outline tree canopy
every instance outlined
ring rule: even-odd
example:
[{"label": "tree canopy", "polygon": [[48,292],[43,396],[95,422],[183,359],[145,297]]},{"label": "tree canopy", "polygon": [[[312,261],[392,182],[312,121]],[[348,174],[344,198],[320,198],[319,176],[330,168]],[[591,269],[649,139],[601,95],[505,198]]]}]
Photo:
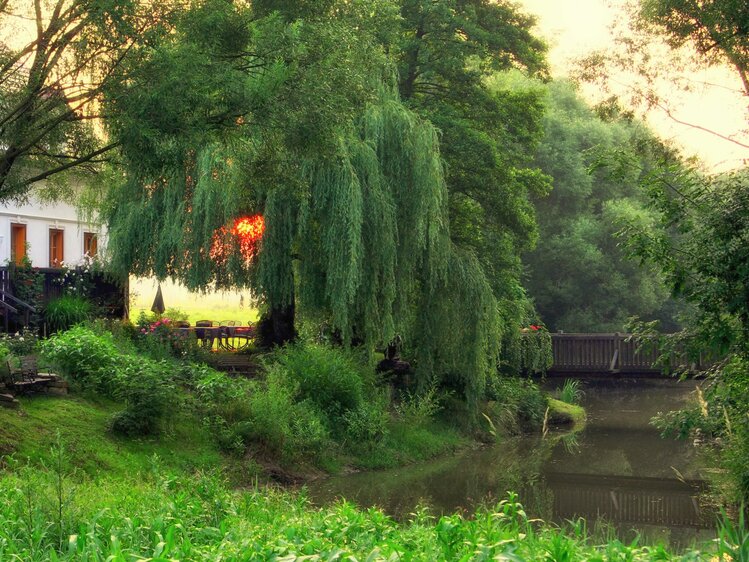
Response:
[{"label": "tree canopy", "polygon": [[551,330],[590,332],[601,331],[623,331],[629,318],[636,316],[646,320],[659,319],[667,331],[677,327],[673,317],[676,308],[660,275],[650,264],[642,265],[629,259],[617,234],[625,224],[638,224],[642,229],[654,228],[658,216],[648,208],[648,201],[639,183],[672,154],[653,135],[644,124],[620,113],[605,112],[602,116],[582,100],[572,85],[559,81],[544,86],[547,106],[544,122],[545,135],[536,153],[536,164],[554,179],[551,195],[537,200],[540,235],[537,247],[523,256],[527,267],[527,287],[541,317]]},{"label": "tree canopy", "polygon": [[[474,404],[499,365],[503,334],[519,332],[525,298],[516,283],[513,315],[504,318],[494,288],[496,272],[487,270],[472,246],[459,244],[451,234],[450,193],[437,130],[425,111],[411,110],[401,102],[392,61],[395,36],[381,21],[401,21],[406,9],[392,2],[365,3],[342,2],[299,13],[300,5],[270,2],[251,7],[209,0],[187,11],[144,63],[130,69],[127,83],[118,91],[112,91],[107,104],[110,132],[120,145],[127,173],[124,185],[113,190],[107,209],[113,264],[123,272],[177,278],[191,288],[252,286],[263,301],[270,323],[270,335],[283,342],[298,310],[305,318],[329,321],[344,342],[361,341],[371,348],[401,333],[424,386],[437,374],[450,374],[461,382],[469,400]],[[266,229],[258,253],[248,257],[234,240],[215,252],[217,234],[241,216],[262,213]],[[490,138],[491,164],[501,170],[499,138]],[[505,188],[499,179],[485,187],[487,199],[500,197],[491,192]],[[500,248],[515,268],[517,250]],[[509,116],[511,104],[494,103]],[[473,84],[483,89],[479,74]],[[468,123],[467,106],[461,119]]]},{"label": "tree canopy", "polygon": [[137,56],[141,48],[162,33],[171,13],[171,2],[162,2],[156,6],[136,0],[68,0],[21,2],[2,0],[0,4],[0,23],[5,33],[0,48],[0,201],[15,197],[24,197],[33,183],[46,179],[51,187],[62,185],[72,172],[85,173],[98,170],[105,156],[113,147],[113,143],[102,143],[91,124],[101,116],[100,105],[104,92],[122,77],[120,70],[124,61]]}]

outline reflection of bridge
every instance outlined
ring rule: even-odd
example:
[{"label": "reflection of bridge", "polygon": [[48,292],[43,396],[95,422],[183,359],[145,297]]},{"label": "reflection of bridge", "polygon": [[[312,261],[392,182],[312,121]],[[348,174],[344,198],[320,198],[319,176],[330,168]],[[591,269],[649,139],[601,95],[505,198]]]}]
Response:
[{"label": "reflection of bridge", "polygon": [[576,517],[583,517],[590,521],[600,517],[614,523],[662,525],[672,527],[712,528],[713,516],[700,508],[698,497],[705,488],[703,481],[680,481],[675,479],[622,476],[607,476],[559,473],[546,473],[547,482],[554,495],[554,516],[559,519],[572,519]]},{"label": "reflection of bridge", "polygon": [[[627,334],[614,333],[606,334],[560,334],[551,334],[553,363],[548,374],[604,374],[611,373],[625,375],[656,375],[661,374],[662,368],[654,365],[660,353],[656,345],[643,346]],[[698,363],[688,363],[685,358],[683,361],[673,361],[671,367],[676,368],[686,367],[693,372],[703,366]]]}]

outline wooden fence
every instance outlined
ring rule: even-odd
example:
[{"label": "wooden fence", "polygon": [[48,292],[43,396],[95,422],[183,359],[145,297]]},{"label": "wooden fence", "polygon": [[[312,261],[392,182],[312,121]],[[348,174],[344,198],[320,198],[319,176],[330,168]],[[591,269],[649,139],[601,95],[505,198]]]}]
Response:
[{"label": "wooden fence", "polygon": [[[549,370],[550,374],[563,373],[567,374],[574,373],[602,374],[609,373],[632,374],[658,374],[663,370],[662,366],[656,365],[660,352],[655,342],[644,344],[635,340],[630,334],[614,333],[602,334],[558,333],[551,334],[553,363]],[[671,360],[670,369],[685,369],[695,371],[703,367],[704,360],[692,361],[687,359],[687,353],[683,352]]]}]

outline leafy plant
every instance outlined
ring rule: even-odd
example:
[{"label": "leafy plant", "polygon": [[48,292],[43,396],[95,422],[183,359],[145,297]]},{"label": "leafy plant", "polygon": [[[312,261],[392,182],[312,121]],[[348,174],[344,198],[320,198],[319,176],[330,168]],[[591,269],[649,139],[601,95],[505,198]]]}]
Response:
[{"label": "leafy plant", "polygon": [[9,351],[13,355],[17,357],[33,354],[37,350],[38,336],[33,329],[25,328],[20,331],[13,334],[0,334],[0,341]]},{"label": "leafy plant", "polygon": [[356,443],[364,443],[370,445],[380,441],[388,435],[390,418],[385,396],[381,394],[377,396],[372,396],[354,410],[350,410],[344,414],[343,418],[346,428],[346,436]]},{"label": "leafy plant", "polygon": [[52,332],[62,331],[91,318],[94,312],[94,307],[91,302],[87,297],[77,294],[67,294],[51,301],[45,306],[44,317]]},{"label": "leafy plant", "polygon": [[739,510],[738,520],[734,523],[722,509],[718,523],[717,552],[717,560],[729,560],[735,562],[749,562],[749,532],[745,520],[745,510],[743,504]]},{"label": "leafy plant", "polygon": [[82,389],[126,402],[124,411],[116,415],[112,422],[112,430],[126,435],[147,434],[156,432],[162,422],[174,408],[174,382],[176,367],[170,363],[122,353],[116,346],[110,334],[98,334],[88,327],[76,326],[70,330],[56,334],[42,343],[42,354],[63,374]]},{"label": "leafy plant", "polygon": [[112,431],[125,435],[144,435],[156,433],[161,423],[170,413],[175,411],[174,405],[176,393],[171,378],[172,365],[164,361],[142,359],[121,365],[116,372],[116,384],[112,396],[125,402],[126,408],[112,419]]},{"label": "leafy plant", "polygon": [[580,388],[580,384],[579,380],[573,379],[566,379],[560,392],[560,400],[569,404],[578,404],[584,395],[584,391]]},{"label": "leafy plant", "polygon": [[511,431],[516,429],[522,431],[540,428],[543,422],[546,409],[548,405],[548,400],[535,383],[529,379],[504,376],[497,376],[491,381],[488,391],[488,399],[493,402],[493,413],[499,420],[503,426]]},{"label": "leafy plant", "polygon": [[277,374],[283,379],[287,379],[290,385],[297,385],[300,399],[309,399],[314,403],[331,419],[341,417],[346,411],[355,410],[361,405],[364,398],[365,376],[362,368],[343,350],[315,344],[287,346],[275,354]]},{"label": "leafy plant", "polygon": [[437,395],[437,390],[435,386],[431,386],[424,393],[418,394],[407,394],[401,402],[395,405],[395,411],[405,422],[417,426],[421,426],[425,425],[431,421],[435,414],[439,412],[441,408],[439,397]]},{"label": "leafy plant", "polygon": [[81,326],[77,326],[67,331],[58,333],[41,343],[40,347],[43,355],[51,363],[69,380],[84,389],[94,391],[111,397],[116,386],[116,373],[120,366],[125,362],[114,342],[111,334],[98,334],[89,328]]}]

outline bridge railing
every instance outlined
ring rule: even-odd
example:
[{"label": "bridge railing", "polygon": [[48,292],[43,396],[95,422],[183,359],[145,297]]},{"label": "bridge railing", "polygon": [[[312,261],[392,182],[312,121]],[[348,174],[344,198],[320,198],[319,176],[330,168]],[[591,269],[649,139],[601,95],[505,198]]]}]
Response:
[{"label": "bridge railing", "polygon": [[[551,333],[553,362],[550,372],[625,373],[660,373],[664,366],[657,364],[660,352],[656,343],[644,344],[625,333],[600,333],[594,334],[572,333]],[[686,349],[684,352],[673,355],[669,367],[673,369],[687,369],[693,371],[703,368],[701,361],[693,362],[687,359]]]}]

